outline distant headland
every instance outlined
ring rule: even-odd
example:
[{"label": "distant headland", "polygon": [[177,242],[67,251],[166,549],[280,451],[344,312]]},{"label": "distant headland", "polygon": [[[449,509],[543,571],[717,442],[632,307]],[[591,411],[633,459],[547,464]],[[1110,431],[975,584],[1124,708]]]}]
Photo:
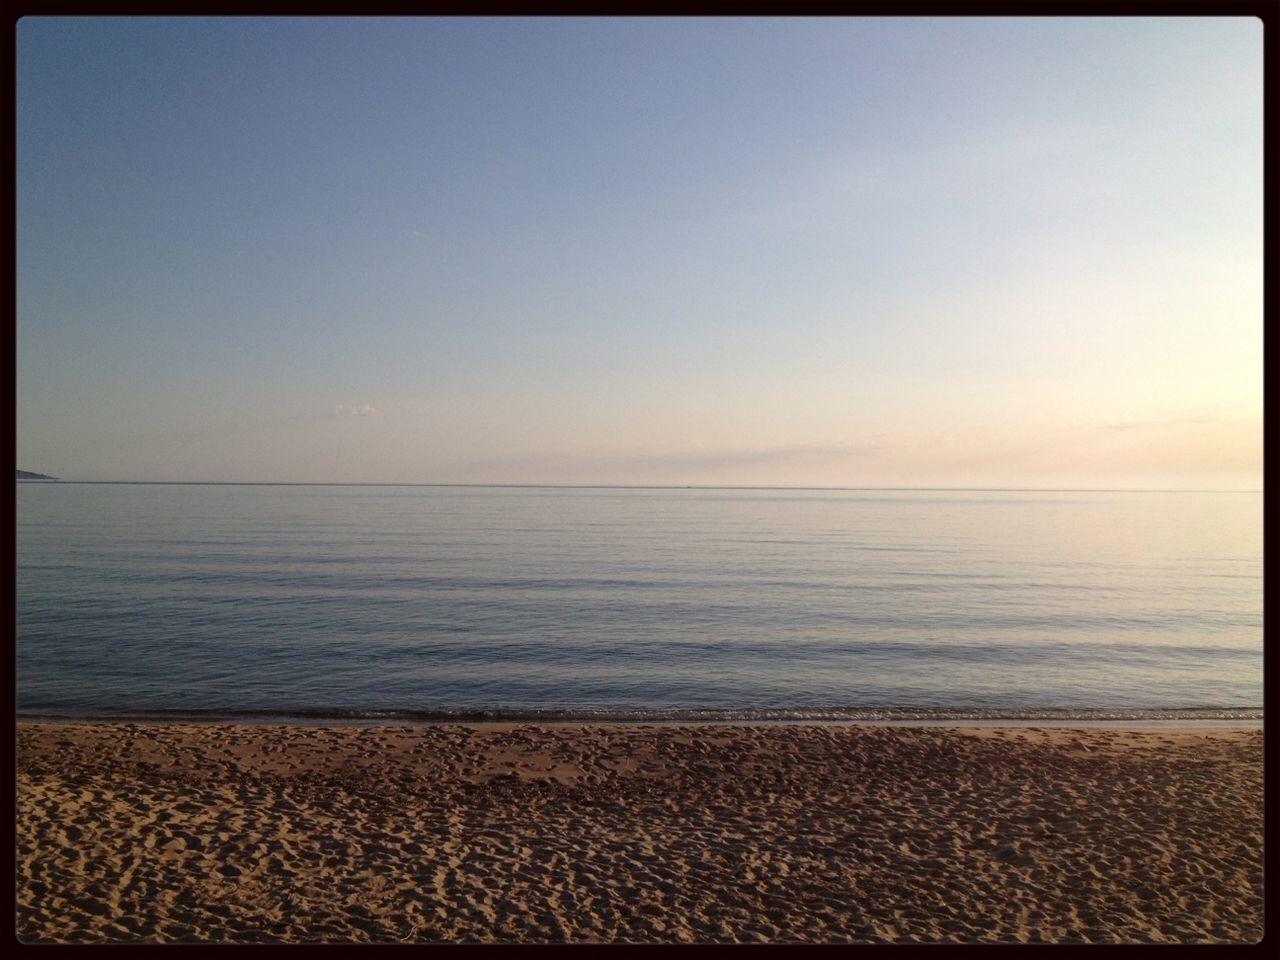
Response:
[{"label": "distant headland", "polygon": [[58,478],[41,474],[18,469],[16,479],[19,480],[57,480]]}]

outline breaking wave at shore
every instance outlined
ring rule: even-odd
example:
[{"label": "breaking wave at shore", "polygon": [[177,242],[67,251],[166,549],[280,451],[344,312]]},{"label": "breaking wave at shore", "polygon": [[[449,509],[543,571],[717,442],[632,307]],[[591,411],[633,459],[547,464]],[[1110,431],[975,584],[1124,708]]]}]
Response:
[{"label": "breaking wave at shore", "polygon": [[1093,710],[1001,710],[987,709],[963,710],[895,708],[773,709],[526,709],[504,708],[452,710],[365,710],[304,708],[272,710],[156,710],[87,715],[68,713],[23,712],[18,719],[63,719],[209,721],[213,720],[274,722],[303,721],[481,723],[487,722],[652,723],[872,723],[972,721],[1046,722],[1209,721],[1262,721],[1263,709],[1252,707],[1198,707],[1182,709]]}]

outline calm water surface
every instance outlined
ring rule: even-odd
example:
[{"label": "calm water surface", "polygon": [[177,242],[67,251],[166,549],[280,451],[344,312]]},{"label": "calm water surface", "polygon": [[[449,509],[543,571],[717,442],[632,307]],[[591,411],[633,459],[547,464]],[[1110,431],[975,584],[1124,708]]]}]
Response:
[{"label": "calm water surface", "polygon": [[1254,493],[945,492],[18,483],[17,491],[17,706],[24,713],[421,714],[494,711],[674,716],[697,710],[756,716],[991,713],[1030,716],[1059,710],[1106,714],[1262,706],[1262,494]]}]

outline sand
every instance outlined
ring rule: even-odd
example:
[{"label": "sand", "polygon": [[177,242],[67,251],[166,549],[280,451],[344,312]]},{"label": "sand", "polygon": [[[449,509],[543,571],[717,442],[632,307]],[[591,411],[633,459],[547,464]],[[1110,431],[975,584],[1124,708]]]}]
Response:
[{"label": "sand", "polygon": [[1254,729],[1185,731],[973,729],[848,726],[316,726],[96,723],[19,723],[17,787],[17,935],[23,942],[478,942],[1253,942],[1262,936],[1262,731]]}]

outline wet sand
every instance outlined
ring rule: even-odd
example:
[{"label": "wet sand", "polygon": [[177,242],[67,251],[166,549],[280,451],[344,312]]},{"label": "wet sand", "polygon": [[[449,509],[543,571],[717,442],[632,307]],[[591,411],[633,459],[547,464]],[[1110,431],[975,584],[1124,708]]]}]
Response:
[{"label": "wet sand", "polygon": [[1262,731],[1255,729],[1162,730],[807,726],[476,725],[366,726],[98,723],[18,724],[16,933],[23,942],[1108,942],[1254,942],[1262,936]]}]

